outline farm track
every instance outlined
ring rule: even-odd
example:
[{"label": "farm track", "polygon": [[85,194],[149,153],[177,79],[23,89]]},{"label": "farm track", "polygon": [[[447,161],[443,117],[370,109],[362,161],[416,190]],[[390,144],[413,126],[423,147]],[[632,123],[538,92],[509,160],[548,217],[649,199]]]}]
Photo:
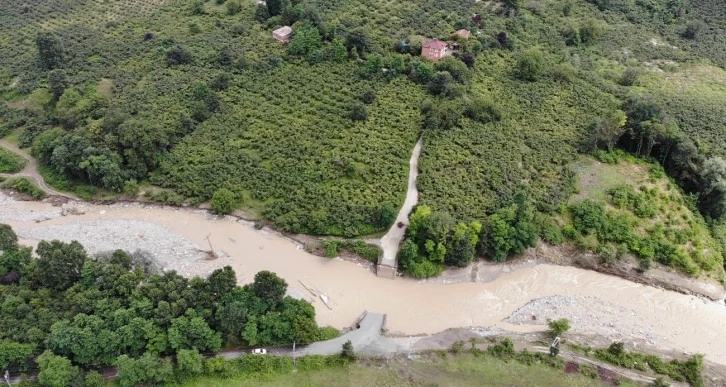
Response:
[{"label": "farm track", "polygon": [[58,191],[52,188],[46,183],[44,178],[38,171],[38,163],[32,156],[15,145],[5,140],[0,140],[0,147],[12,152],[22,157],[27,161],[24,167],[20,172],[12,174],[4,173],[0,173],[0,177],[23,177],[31,179],[37,186],[51,196],[58,196],[76,200],[79,200],[76,196]]},{"label": "farm track", "polygon": [[416,184],[416,180],[419,172],[418,167],[418,163],[423,143],[423,139],[419,138],[413,149],[409,163],[409,173],[407,190],[405,199],[395,221],[388,232],[381,238],[380,243],[383,250],[383,256],[380,263],[387,266],[396,267],[396,256],[408,225],[409,215],[413,208],[418,202],[418,192]]}]

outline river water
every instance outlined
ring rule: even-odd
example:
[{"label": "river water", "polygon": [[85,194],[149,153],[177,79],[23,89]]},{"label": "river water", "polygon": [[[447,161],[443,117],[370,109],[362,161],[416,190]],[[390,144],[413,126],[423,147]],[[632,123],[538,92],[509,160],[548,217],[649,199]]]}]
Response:
[{"label": "river water", "polygon": [[[81,203],[65,204],[83,210],[86,214],[61,216],[58,208],[48,203],[16,201],[0,197],[0,222],[11,224],[28,245],[38,242],[33,236],[51,229],[61,239],[78,239],[92,251],[100,241],[119,244],[117,248],[135,249],[145,243],[158,244],[166,261],[178,259],[188,275],[208,273],[216,267],[228,264],[234,268],[240,283],[251,282],[255,272],[269,270],[286,279],[293,291],[299,294],[309,294],[299,281],[329,297],[329,309],[318,299],[313,301],[320,325],[349,326],[364,310],[387,314],[386,326],[390,331],[407,334],[434,333],[448,328],[473,326],[494,327],[520,332],[544,329],[540,326],[516,325],[503,321],[510,315],[533,300],[554,296],[572,297],[587,303],[578,307],[574,330],[581,333],[615,331],[616,336],[626,338],[652,337],[656,344],[688,352],[703,353],[712,361],[726,365],[726,308],[722,302],[707,302],[697,298],[638,284],[619,278],[577,268],[548,265],[531,265],[503,275],[488,283],[435,284],[398,278],[394,280],[379,278],[369,271],[351,262],[321,258],[307,253],[296,244],[275,232],[254,230],[250,224],[229,217],[219,218],[197,211],[136,205],[93,205]],[[174,246],[164,245],[160,239],[172,238],[175,246],[188,243],[206,247],[208,234],[215,249],[227,257],[212,261],[175,255]],[[165,230],[168,234],[149,234],[145,225],[156,227],[148,230]],[[610,322],[602,320],[603,312],[612,314]],[[605,310],[600,303],[610,305]]]}]

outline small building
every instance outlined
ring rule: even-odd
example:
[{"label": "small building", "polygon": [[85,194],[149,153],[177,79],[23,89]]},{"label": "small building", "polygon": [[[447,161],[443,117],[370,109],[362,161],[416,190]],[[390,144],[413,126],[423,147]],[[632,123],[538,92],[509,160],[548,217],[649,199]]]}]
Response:
[{"label": "small building", "polygon": [[276,40],[280,42],[285,43],[289,42],[292,32],[292,28],[289,26],[284,26],[282,27],[277,29],[273,31],[273,36]]},{"label": "small building", "polygon": [[470,31],[466,29],[461,29],[456,32],[456,33],[460,38],[464,39],[468,39],[471,35]]},{"label": "small building", "polygon": [[478,25],[480,24],[482,20],[482,16],[480,14],[476,13],[472,16],[472,21],[473,23]]},{"label": "small building", "polygon": [[432,60],[436,61],[446,56],[447,52],[447,43],[443,41],[436,39],[432,39],[423,43],[421,55],[425,57]]}]

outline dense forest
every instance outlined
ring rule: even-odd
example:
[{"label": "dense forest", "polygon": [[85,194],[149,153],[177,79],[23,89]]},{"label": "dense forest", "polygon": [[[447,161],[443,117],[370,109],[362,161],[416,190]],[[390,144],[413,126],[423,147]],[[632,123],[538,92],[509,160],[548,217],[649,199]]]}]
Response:
[{"label": "dense forest", "polygon": [[[533,245],[538,236],[550,242],[567,238],[582,242],[597,234],[600,244],[580,243],[584,246],[627,251],[640,258],[644,268],[653,260],[695,275],[701,271],[722,273],[726,228],[725,106],[726,18],[719,0],[511,0],[501,1],[271,0],[265,6],[237,0],[134,0],[120,4],[58,0],[39,2],[8,0],[0,13],[0,85],[5,104],[0,104],[0,133],[31,149],[50,181],[91,198],[99,189],[133,196],[144,190],[148,199],[178,204],[210,201],[222,213],[241,207],[286,231],[354,237],[386,229],[392,222],[405,190],[407,160],[417,137],[424,140],[418,183],[421,201],[402,252],[402,267],[415,276],[433,275],[445,264],[461,267],[480,254],[501,261]],[[656,236],[616,234],[607,231],[650,216],[621,217],[608,224],[608,211],[621,211],[613,200],[581,205],[569,202],[578,182],[571,166],[584,153],[602,155],[620,149],[658,164],[683,190],[696,217],[689,228],[708,226],[718,244],[708,240],[694,252],[681,241],[688,233],[650,227],[642,232]],[[456,54],[434,63],[421,57],[421,43],[432,37],[458,44]],[[293,36],[287,45],[273,40],[272,31],[283,25],[293,26]],[[463,27],[472,32],[468,40],[454,33]],[[581,224],[591,215],[600,221],[599,226]]]},{"label": "dense forest", "polygon": [[256,273],[253,283],[239,287],[233,270],[229,267],[216,270],[207,278],[186,279],[175,272],[157,272],[153,258],[142,252],[130,254],[121,250],[90,256],[78,242],[40,241],[33,256],[32,248],[19,246],[16,235],[8,225],[0,224],[0,369],[14,372],[39,371],[39,383],[44,386],[99,385],[99,374],[93,370],[108,366],[119,366],[119,385],[132,386],[140,383],[156,385],[173,382],[175,377],[182,379],[202,365],[202,353],[215,352],[226,346],[286,345],[324,340],[339,335],[335,329],[317,327],[314,307],[308,302],[286,296],[287,282],[268,271]]}]

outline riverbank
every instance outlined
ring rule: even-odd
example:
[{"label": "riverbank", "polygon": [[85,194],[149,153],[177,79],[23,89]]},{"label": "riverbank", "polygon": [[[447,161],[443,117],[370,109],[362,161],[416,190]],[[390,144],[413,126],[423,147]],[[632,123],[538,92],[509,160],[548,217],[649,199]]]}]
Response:
[{"label": "riverbank", "polygon": [[[726,303],[726,289],[723,284],[711,278],[701,276],[695,279],[676,271],[658,267],[653,268],[644,273],[640,271],[637,262],[622,260],[610,265],[603,265],[595,254],[569,245],[551,246],[540,241],[536,248],[527,250],[520,258],[505,264],[496,264],[480,260],[463,269],[449,268],[441,275],[426,281],[437,283],[488,282],[497,278],[499,274],[511,271],[512,267],[519,267],[534,262],[573,266],[615,276],[646,285]],[[396,268],[396,254],[405,233],[409,214],[418,201],[416,182],[418,174],[418,161],[423,145],[423,138],[419,138],[412,150],[409,165],[409,175],[405,200],[394,223],[386,234],[380,238],[365,242],[374,244],[383,250],[379,264]],[[0,140],[0,146],[28,160],[21,173],[13,176],[25,176],[30,178],[51,195],[45,201],[59,207],[76,197],[55,191],[49,188],[38,171],[37,162],[26,152],[6,140]],[[318,251],[324,238],[307,235],[278,233],[319,256],[325,256]],[[158,208],[170,208],[168,206],[154,202],[143,201],[138,198],[121,198],[114,202],[94,201],[89,204],[104,205],[139,205]],[[342,252],[338,258],[354,263],[372,272],[376,272],[376,265],[364,258],[349,252]],[[240,221],[256,221],[256,229],[264,225],[256,219],[251,219],[246,212],[239,210],[230,215]],[[178,207],[182,209],[208,211],[208,205],[197,207]],[[17,194],[16,199],[22,200],[30,199],[23,194]],[[194,249],[196,253],[208,254],[209,250]]]},{"label": "riverbank", "polygon": [[[575,335],[601,333],[614,339],[629,341],[646,339],[655,347],[693,353],[703,353],[712,361],[726,365],[726,351],[719,338],[726,336],[726,307],[722,304],[638,284],[619,278],[572,267],[543,264],[528,264],[503,272],[491,281],[444,284],[400,278],[392,281],[374,276],[367,269],[339,259],[320,258],[307,253],[302,246],[270,229],[255,230],[253,223],[230,217],[212,216],[207,211],[126,203],[109,205],[97,205],[72,201],[59,206],[46,202],[22,202],[0,193],[0,222],[9,223],[26,244],[33,245],[40,239],[51,237],[67,241],[78,240],[94,252],[117,248],[149,250],[168,270],[176,270],[187,276],[206,275],[215,269],[227,265],[234,267],[240,284],[251,282],[255,273],[261,270],[272,270],[289,282],[291,294],[310,299],[316,309],[319,324],[347,327],[365,310],[387,314],[386,326],[390,333],[413,335],[439,332],[449,328],[477,326],[516,332],[543,331],[542,321],[548,316],[571,318]],[[508,317],[532,301],[549,297],[588,301],[593,298],[603,302],[585,302],[576,310],[540,305],[544,309],[534,323],[519,324],[507,321]],[[329,309],[318,299],[313,299],[300,282],[328,297]],[[221,258],[206,261],[207,236]],[[610,326],[599,318],[598,310],[612,314],[618,325]]]}]

